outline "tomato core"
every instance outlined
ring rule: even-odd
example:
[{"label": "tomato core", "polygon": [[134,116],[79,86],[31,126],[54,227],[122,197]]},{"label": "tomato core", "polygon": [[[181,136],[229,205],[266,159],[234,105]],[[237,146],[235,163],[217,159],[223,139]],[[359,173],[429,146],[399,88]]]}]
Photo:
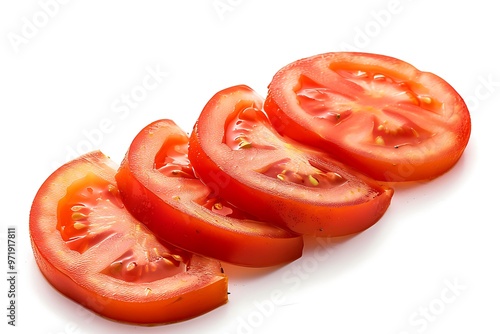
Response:
[{"label": "tomato core", "polygon": [[434,98],[430,97],[427,90],[399,79],[375,72],[330,68],[337,79],[343,81],[342,85],[333,84],[328,87],[304,75],[300,79],[300,84],[296,91],[297,100],[305,112],[316,118],[327,120],[334,125],[338,125],[352,117],[368,117],[373,124],[372,134],[366,138],[367,143],[398,148],[405,145],[417,145],[432,137],[435,133],[425,130],[409,118],[404,116],[404,112],[433,113],[439,114],[443,104]]}]

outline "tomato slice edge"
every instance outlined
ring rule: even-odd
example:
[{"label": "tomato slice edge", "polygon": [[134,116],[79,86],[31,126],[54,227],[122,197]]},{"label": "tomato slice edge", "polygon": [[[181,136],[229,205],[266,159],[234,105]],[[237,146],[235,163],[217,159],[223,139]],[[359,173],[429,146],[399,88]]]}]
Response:
[{"label": "tomato slice edge", "polygon": [[[63,294],[103,316],[126,322],[150,324],[174,322],[187,319],[209,311],[227,302],[227,278],[222,272],[220,265],[217,261],[193,255],[190,262],[190,267],[185,273],[179,274],[153,282],[141,283],[128,283],[105,274],[93,271],[81,272],[80,270],[93,264],[88,258],[84,264],[72,266],[67,263],[81,261],[81,255],[76,251],[70,251],[56,228],[56,201],[50,199],[63,196],[68,182],[72,182],[74,177],[80,176],[91,170],[111,182],[116,168],[109,158],[97,151],[83,156],[62,166],[49,176],[37,192],[30,213],[30,238],[36,262],[47,281]],[[204,294],[206,298],[203,303],[199,300]],[[61,259],[60,254],[65,254]]]},{"label": "tomato slice edge", "polygon": [[[253,105],[258,108],[262,106],[262,100],[249,86],[234,86],[216,93],[203,110],[195,126],[190,140],[189,157],[196,171],[205,182],[213,182],[211,175],[223,173],[229,180],[228,185],[221,192],[223,197],[232,198],[235,203],[246,210],[253,212],[262,211],[261,215],[264,219],[302,234],[312,234],[324,236],[351,233],[355,233],[371,225],[381,217],[380,212],[385,212],[389,204],[393,193],[392,189],[378,185],[374,181],[370,183],[378,193],[371,201],[372,207],[379,207],[375,210],[368,214],[370,210],[365,211],[370,217],[358,217],[349,230],[347,220],[342,221],[342,208],[322,199],[322,205],[314,205],[314,200],[304,197],[300,200],[283,197],[286,192],[278,190],[280,185],[285,190],[290,184],[284,186],[278,179],[272,180],[262,174],[262,178],[266,183],[262,183],[260,188],[254,181],[254,173],[245,179],[240,175],[247,173],[248,163],[244,157],[248,153],[253,161],[261,159],[257,156],[264,151],[260,148],[235,151],[225,144],[222,128],[227,124],[227,117],[233,112],[236,105],[241,106],[241,101],[247,101],[249,105]],[[345,210],[344,217],[355,218],[354,211]],[[311,194],[329,193],[322,189],[309,190]],[[260,199],[255,196],[256,190],[265,199]],[[304,221],[315,221],[310,226]],[[231,164],[223,163],[231,160]],[[359,205],[359,209],[367,205]],[[246,202],[240,198],[247,198]],[[239,160],[234,157],[243,157]],[[365,176],[358,175],[366,180]]]},{"label": "tomato slice edge", "polygon": [[[154,166],[164,159],[158,160],[158,155],[162,149],[167,149],[171,155],[174,150],[164,146],[173,137],[177,138],[176,143],[188,142],[188,136],[172,120],[157,120],[143,128],[133,141],[119,170],[116,177],[125,204],[134,215],[149,226],[156,234],[165,240],[184,249],[238,265],[256,267],[272,266],[293,261],[302,255],[303,243],[302,236],[262,222],[255,221],[249,216],[245,219],[239,219],[218,214],[217,211],[224,211],[222,204],[216,209],[210,210],[202,205],[211,191],[216,193],[215,182],[210,189],[199,180],[186,177],[172,171],[184,169],[170,164],[166,174]],[[151,207],[147,211],[142,208],[141,202],[149,202]],[[177,157],[178,160],[189,164],[186,151],[185,157]],[[174,155],[182,153],[182,148],[178,147]],[[167,157],[168,162],[175,160]]]},{"label": "tomato slice edge", "polygon": [[[470,133],[470,116],[464,101],[448,83],[438,76],[428,72],[422,72],[404,61],[387,56],[365,53],[338,52],[313,56],[288,64],[277,72],[269,85],[269,91],[265,104],[265,109],[269,114],[274,125],[281,133],[329,152],[338,158],[369,175],[383,181],[411,181],[436,177],[449,170],[459,159],[466,147]],[[376,133],[371,139],[374,144],[364,144],[348,133],[348,127],[356,124],[345,122],[347,130],[334,134],[338,127],[324,125],[312,116],[294,102],[299,76],[318,70],[313,68],[330,68],[335,65],[337,67],[346,67],[359,70],[371,66],[372,71],[385,72],[403,82],[422,95],[411,98],[421,100],[419,104],[424,105],[438,99],[447,107],[442,109],[441,122],[435,116],[432,122],[438,126],[447,126],[449,131],[438,130],[440,134],[431,138],[421,146],[428,149],[422,154],[410,145],[396,145],[390,150],[383,146],[389,143],[384,132]],[[432,94],[424,94],[422,87],[432,87]],[[326,128],[318,132],[318,126]],[[352,138],[344,140],[340,138]]]}]

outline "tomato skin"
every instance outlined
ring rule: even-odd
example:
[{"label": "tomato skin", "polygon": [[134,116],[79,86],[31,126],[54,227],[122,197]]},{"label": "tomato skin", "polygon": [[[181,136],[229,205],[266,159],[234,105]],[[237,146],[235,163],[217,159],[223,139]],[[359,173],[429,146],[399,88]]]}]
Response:
[{"label": "tomato skin", "polygon": [[[51,260],[44,256],[45,250],[41,251],[37,246],[33,245],[35,259],[43,275],[52,286],[64,295],[102,316],[110,319],[133,324],[152,325],[173,323],[193,318],[219,307],[227,302],[227,278],[211,276],[221,267],[212,261],[198,257],[193,258],[191,265],[195,268],[190,275],[200,275],[197,281],[190,280],[183,283],[193,286],[198,286],[200,290],[186,291],[179,290],[179,295],[168,298],[162,297],[148,301],[130,300],[140,290],[131,284],[124,284],[106,292],[107,285],[97,293],[94,286],[87,287],[81,282],[75,282],[75,277],[84,280],[78,268],[67,273],[54,266]],[[116,282],[108,282],[109,285],[116,285]],[[141,292],[147,287],[143,285]],[[117,295],[111,296],[112,291]]]},{"label": "tomato skin", "polygon": [[122,207],[116,209],[120,214],[116,221],[117,226],[115,234],[93,246],[83,253],[70,249],[57,228],[58,216],[58,200],[64,197],[70,184],[91,173],[99,180],[103,180],[108,184],[113,185],[116,166],[100,152],[96,151],[85,155],[60,167],[42,184],[34,199],[30,214],[29,230],[31,243],[37,265],[48,282],[64,295],[104,317],[124,322],[140,324],[158,324],[175,322],[188,319],[209,311],[227,302],[227,278],[223,273],[218,261],[195,255],[189,255],[187,271],[150,282],[127,282],[103,273],[103,268],[130,248],[136,242],[136,238],[144,236],[155,246],[159,247],[163,245]]},{"label": "tomato skin", "polygon": [[[457,92],[443,79],[431,73],[422,72],[406,62],[390,57],[374,54],[350,52],[334,52],[302,59],[289,64],[277,72],[269,85],[269,90],[265,105],[265,109],[274,125],[281,134],[324,150],[349,165],[378,180],[392,182],[414,181],[432,179],[441,175],[451,169],[461,157],[467,145],[471,130],[471,120],[466,104]],[[337,75],[338,79],[322,75],[326,72],[342,73],[342,71],[375,73],[393,81],[393,89],[401,89],[402,96],[411,95],[409,99],[397,99],[381,90],[381,97],[371,98],[365,88],[377,80],[352,80],[347,76]],[[304,77],[321,82],[317,87],[329,93],[334,89],[337,100],[330,104],[330,110],[340,109],[339,120],[333,120],[315,113],[320,109],[327,110],[322,104],[331,102],[319,99],[316,103],[308,105],[303,99],[298,103],[302,85],[306,85]],[[389,114],[380,110],[390,110],[397,122],[416,132],[429,132],[428,136],[419,138],[411,135],[389,134],[377,130],[377,121]],[[363,107],[363,98],[375,111],[354,112],[347,118],[340,117],[344,108],[352,108]],[[377,145],[375,138],[380,135],[396,141],[399,136],[402,144],[393,145],[381,140],[385,144]],[[404,132],[401,128],[394,130]],[[404,142],[409,138],[410,142]]]},{"label": "tomato skin", "polygon": [[[346,185],[352,185],[354,189],[363,191],[363,195],[353,194],[351,199],[344,203],[328,190],[309,191],[300,186],[287,188],[287,184],[275,179],[264,177],[251,168],[254,162],[273,158],[274,152],[268,153],[258,148],[247,148],[234,152],[224,142],[224,127],[228,124],[227,118],[243,105],[251,106],[262,110],[263,99],[247,86],[235,86],[217,93],[205,106],[193,130],[189,145],[189,157],[197,173],[205,183],[217,184],[217,180],[223,178],[227,180],[225,186],[219,188],[222,197],[229,199],[238,206],[249,212],[255,213],[258,217],[301,234],[321,236],[341,236],[363,231],[378,221],[386,211],[390,203],[393,193],[392,189],[381,185],[335,161],[322,152],[302,148],[304,157],[322,168],[340,173],[345,177]],[[340,190],[344,197],[350,190]],[[299,143],[290,145],[299,147]]]},{"label": "tomato skin", "polygon": [[[117,183],[124,203],[130,212],[145,224],[160,238],[183,249],[237,265],[253,267],[264,267],[278,265],[292,261],[302,256],[303,242],[302,236],[290,232],[252,219],[248,214],[235,218],[217,214],[197,203],[205,203],[211,195],[211,190],[198,179],[187,177],[173,177],[161,172],[155,165],[160,162],[157,158],[163,150],[170,150],[174,147],[188,143],[188,137],[172,120],[158,120],[146,126],[133,140],[116,176]],[[183,160],[182,148],[178,146],[176,154],[181,153],[176,159]],[[190,173],[189,168],[185,169],[185,173]],[[187,160],[187,147],[184,155]],[[222,180],[217,179],[217,185]],[[184,160],[185,165],[190,163]]]}]

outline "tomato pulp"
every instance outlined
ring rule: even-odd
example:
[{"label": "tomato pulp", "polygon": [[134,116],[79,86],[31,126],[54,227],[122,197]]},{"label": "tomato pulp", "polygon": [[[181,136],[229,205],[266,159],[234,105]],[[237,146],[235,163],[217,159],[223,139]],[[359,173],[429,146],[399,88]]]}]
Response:
[{"label": "tomato pulp", "polygon": [[35,196],[30,214],[30,238],[36,261],[43,275],[57,290],[75,301],[105,317],[126,322],[144,324],[169,323],[194,317],[211,310],[227,302],[227,280],[218,261],[195,255],[158,240],[144,225],[132,217],[124,207],[114,180],[116,168],[109,158],[98,152],[92,152],[62,166],[45,181]]},{"label": "tomato pulp", "polygon": [[262,109],[264,100],[248,86],[235,86],[219,92],[210,100],[202,111],[195,126],[189,142],[189,157],[197,174],[206,184],[217,184],[217,180],[225,179],[225,186],[217,188],[221,196],[247,212],[251,212],[262,219],[301,234],[324,236],[336,236],[354,233],[364,230],[380,219],[387,209],[393,194],[393,190],[380,184],[340,163],[321,151],[315,150],[281,136],[275,131]]},{"label": "tomato pulp", "polygon": [[208,186],[202,183],[195,175],[187,155],[188,135],[171,120],[158,120],[145,127],[134,139],[119,169],[116,178],[124,203],[130,211],[159,237],[184,249],[238,265],[257,267],[271,266],[293,261],[301,256],[303,245],[302,237],[278,227],[255,220],[251,215],[240,210],[230,203],[230,199],[225,200],[218,196],[218,189],[225,186],[226,179],[220,177]]},{"label": "tomato pulp", "polygon": [[391,57],[368,53],[336,52],[314,56],[296,61],[279,70],[270,83],[265,109],[274,125],[281,134],[323,149],[347,164],[378,180],[394,182],[432,179],[446,172],[459,160],[469,140],[471,129],[471,121],[467,107],[460,95],[443,79],[431,73],[420,71],[408,63]]}]

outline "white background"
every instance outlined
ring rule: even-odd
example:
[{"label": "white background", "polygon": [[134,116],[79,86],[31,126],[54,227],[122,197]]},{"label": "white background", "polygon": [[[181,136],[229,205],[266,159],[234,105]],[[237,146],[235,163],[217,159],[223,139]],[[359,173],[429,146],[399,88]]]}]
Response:
[{"label": "white background", "polygon": [[[380,333],[389,334],[440,333],[498,333],[500,304],[498,181],[498,145],[500,96],[500,50],[498,40],[500,29],[497,8],[491,0],[459,1],[404,0],[322,1],[206,0],[200,1],[93,1],[1,1],[0,14],[1,205],[1,271],[7,276],[6,226],[17,226],[17,328],[7,326],[7,278],[0,279],[1,332],[59,333],[283,333],[289,331],[315,333]],[[465,154],[452,171],[433,181],[396,190],[391,207],[379,223],[359,235],[337,241],[308,240],[303,257],[289,265],[268,269],[245,269],[224,265],[229,276],[230,303],[207,314],[179,324],[148,328],[121,324],[97,317],[56,292],[42,277],[34,261],[29,243],[28,218],[31,202],[39,186],[55,168],[76,154],[91,149],[100,149],[118,163],[137,132],[151,121],[170,117],[188,132],[207,100],[219,90],[237,84],[247,84],[263,95],[273,74],[289,62],[314,54],[345,49],[382,53],[404,59],[420,69],[437,73],[453,85],[469,104],[473,125],[472,135]],[[160,72],[156,87],[146,91],[140,87],[150,71]],[[134,92],[128,108],[123,99]]]}]

